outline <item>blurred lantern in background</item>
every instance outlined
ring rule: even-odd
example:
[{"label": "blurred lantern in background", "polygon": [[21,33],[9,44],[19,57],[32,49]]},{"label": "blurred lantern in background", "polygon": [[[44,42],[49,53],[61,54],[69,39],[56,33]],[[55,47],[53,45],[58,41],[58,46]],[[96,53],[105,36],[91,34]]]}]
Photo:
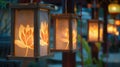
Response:
[{"label": "blurred lantern in background", "polygon": [[73,14],[59,14],[57,15],[53,15],[54,23],[54,36],[55,34],[54,39],[54,49],[53,47],[52,51],[71,51],[76,50],[77,46],[77,16]]},{"label": "blurred lantern in background", "polygon": [[103,41],[103,24],[99,22],[101,21],[98,20],[88,20],[88,41],[91,42],[99,42]]},{"label": "blurred lantern in background", "polygon": [[108,24],[107,27],[107,32],[114,35],[119,35],[119,31],[117,30],[117,26],[116,26],[113,24]]},{"label": "blurred lantern in background", "polygon": [[119,19],[115,19],[115,24],[116,26],[120,26],[120,20]]},{"label": "blurred lantern in background", "polygon": [[113,3],[115,2],[113,2],[109,4],[108,7],[108,12],[113,15],[116,14],[114,15],[119,14],[120,14],[120,4],[117,4],[117,2]]},{"label": "blurred lantern in background", "polygon": [[107,27],[107,32],[111,34],[115,33],[114,32],[114,25],[112,24],[108,24]]}]

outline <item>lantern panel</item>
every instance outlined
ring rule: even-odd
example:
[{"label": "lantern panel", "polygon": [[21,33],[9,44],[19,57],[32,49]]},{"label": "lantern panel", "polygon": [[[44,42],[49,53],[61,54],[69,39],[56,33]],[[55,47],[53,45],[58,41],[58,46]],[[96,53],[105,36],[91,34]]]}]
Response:
[{"label": "lantern panel", "polygon": [[68,50],[69,48],[69,29],[68,24],[69,26],[69,20],[68,19],[58,18],[56,20],[56,34],[55,32],[56,35],[56,39],[55,37],[56,41],[56,46],[54,47],[58,50]]},{"label": "lantern panel", "polygon": [[99,37],[100,42],[103,42],[103,25],[104,24],[100,23],[100,31],[99,29],[100,33],[99,31],[100,39]]},{"label": "lantern panel", "polygon": [[120,20],[115,20],[115,24],[116,26],[120,26]]},{"label": "lantern panel", "polygon": [[109,4],[108,9],[109,13],[112,14],[116,14],[120,13],[120,5],[118,4],[114,4],[116,3],[112,4]]},{"label": "lantern panel", "polygon": [[94,20],[89,20],[88,27],[88,41],[90,42],[94,42],[98,41],[98,29],[99,29],[98,25],[98,21]]},{"label": "lantern panel", "polygon": [[78,20],[74,19],[72,21],[72,42],[73,48],[71,49],[75,50],[77,47],[77,21]]},{"label": "lantern panel", "polygon": [[20,9],[16,9],[15,12],[15,29],[14,34],[15,32],[14,42],[15,56],[24,57],[33,57],[34,55],[34,26],[33,28],[34,24],[33,25],[34,21],[34,11],[29,9],[28,10]]},{"label": "lantern panel", "polygon": [[40,9],[39,12],[39,27],[40,25],[39,30],[39,34],[40,40],[39,38],[40,50],[40,56],[44,56],[48,55],[49,50],[48,52],[49,44],[49,28],[48,24],[49,20],[48,17],[49,19],[48,11],[44,9]]}]

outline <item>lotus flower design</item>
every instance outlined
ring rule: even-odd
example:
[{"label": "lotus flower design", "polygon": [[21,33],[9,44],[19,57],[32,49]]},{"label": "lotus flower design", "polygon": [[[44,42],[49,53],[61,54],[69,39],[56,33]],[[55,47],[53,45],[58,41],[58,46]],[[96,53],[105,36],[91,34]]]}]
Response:
[{"label": "lotus flower design", "polygon": [[30,49],[34,50],[32,49],[34,49],[34,44],[33,46],[34,42],[34,39],[33,41],[34,37],[34,33],[33,35],[34,31],[32,26],[31,28],[28,24],[25,28],[23,25],[20,25],[19,30],[19,39],[17,40],[15,40],[15,45],[16,45],[21,48],[26,48],[25,56],[27,56],[29,48]]},{"label": "lotus flower design", "polygon": [[[61,33],[64,33],[64,38],[63,36],[62,41],[67,43],[65,49],[68,49],[69,47],[69,33],[68,29],[66,29]],[[73,46],[75,49],[75,46],[77,34],[76,30],[73,30],[72,32],[72,36],[73,40],[72,38]]]},{"label": "lotus flower design", "polygon": [[48,26],[47,22],[43,21],[42,23],[41,21],[41,25],[40,28],[41,26],[40,31],[40,45],[43,46],[48,45]]}]

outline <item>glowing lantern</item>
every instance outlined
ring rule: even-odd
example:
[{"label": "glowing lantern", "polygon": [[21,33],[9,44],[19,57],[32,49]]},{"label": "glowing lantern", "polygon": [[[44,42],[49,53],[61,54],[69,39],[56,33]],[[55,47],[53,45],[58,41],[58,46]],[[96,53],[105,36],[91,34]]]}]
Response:
[{"label": "glowing lantern", "polygon": [[120,5],[116,3],[111,3],[110,5],[109,3],[108,10],[110,14],[119,14],[120,12]]},{"label": "glowing lantern", "polygon": [[115,31],[115,35],[118,36],[119,35],[119,31]]},{"label": "glowing lantern", "polygon": [[118,19],[115,20],[115,25],[118,26],[120,26],[120,20]]},{"label": "glowing lantern", "polygon": [[12,38],[13,36],[12,41],[12,48],[11,55],[17,57],[32,57],[47,56],[49,53],[49,14],[50,6],[48,9],[48,5],[42,4],[36,5],[38,4],[19,4],[17,5],[11,5],[12,12],[11,16],[12,14]]},{"label": "glowing lantern", "polygon": [[117,26],[114,26],[113,30],[113,34],[117,36],[119,35],[119,31],[117,30]]},{"label": "glowing lantern", "polygon": [[102,23],[98,23],[101,21],[97,20],[89,20],[88,23],[88,41],[90,42],[94,42],[103,41],[103,36],[102,38],[103,34],[103,27]]},{"label": "glowing lantern", "polygon": [[108,24],[107,27],[107,32],[111,34],[112,34],[114,33],[113,29],[114,31],[114,25],[112,24]]},{"label": "glowing lantern", "polygon": [[108,24],[107,27],[107,32],[111,34],[118,35],[119,35],[119,31],[118,33],[117,28],[116,26],[112,24]]},{"label": "glowing lantern", "polygon": [[54,39],[54,49],[53,47],[52,51],[71,51],[76,50],[77,46],[77,19],[76,21],[77,16],[72,14],[60,14],[56,15],[53,15],[54,23],[54,36],[55,34]]}]

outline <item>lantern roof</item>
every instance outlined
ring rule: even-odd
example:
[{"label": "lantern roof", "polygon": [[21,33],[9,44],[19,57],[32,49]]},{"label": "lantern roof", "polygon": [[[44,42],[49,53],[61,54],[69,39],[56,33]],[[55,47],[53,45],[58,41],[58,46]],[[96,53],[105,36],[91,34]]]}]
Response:
[{"label": "lantern roof", "polygon": [[31,9],[37,8],[41,8],[50,10],[54,10],[55,9],[55,5],[51,4],[38,4],[34,3],[36,4],[32,3],[34,4],[28,3],[19,3],[21,4],[16,4],[14,5],[10,4],[11,9],[12,8],[21,9],[28,9],[33,8]]}]

